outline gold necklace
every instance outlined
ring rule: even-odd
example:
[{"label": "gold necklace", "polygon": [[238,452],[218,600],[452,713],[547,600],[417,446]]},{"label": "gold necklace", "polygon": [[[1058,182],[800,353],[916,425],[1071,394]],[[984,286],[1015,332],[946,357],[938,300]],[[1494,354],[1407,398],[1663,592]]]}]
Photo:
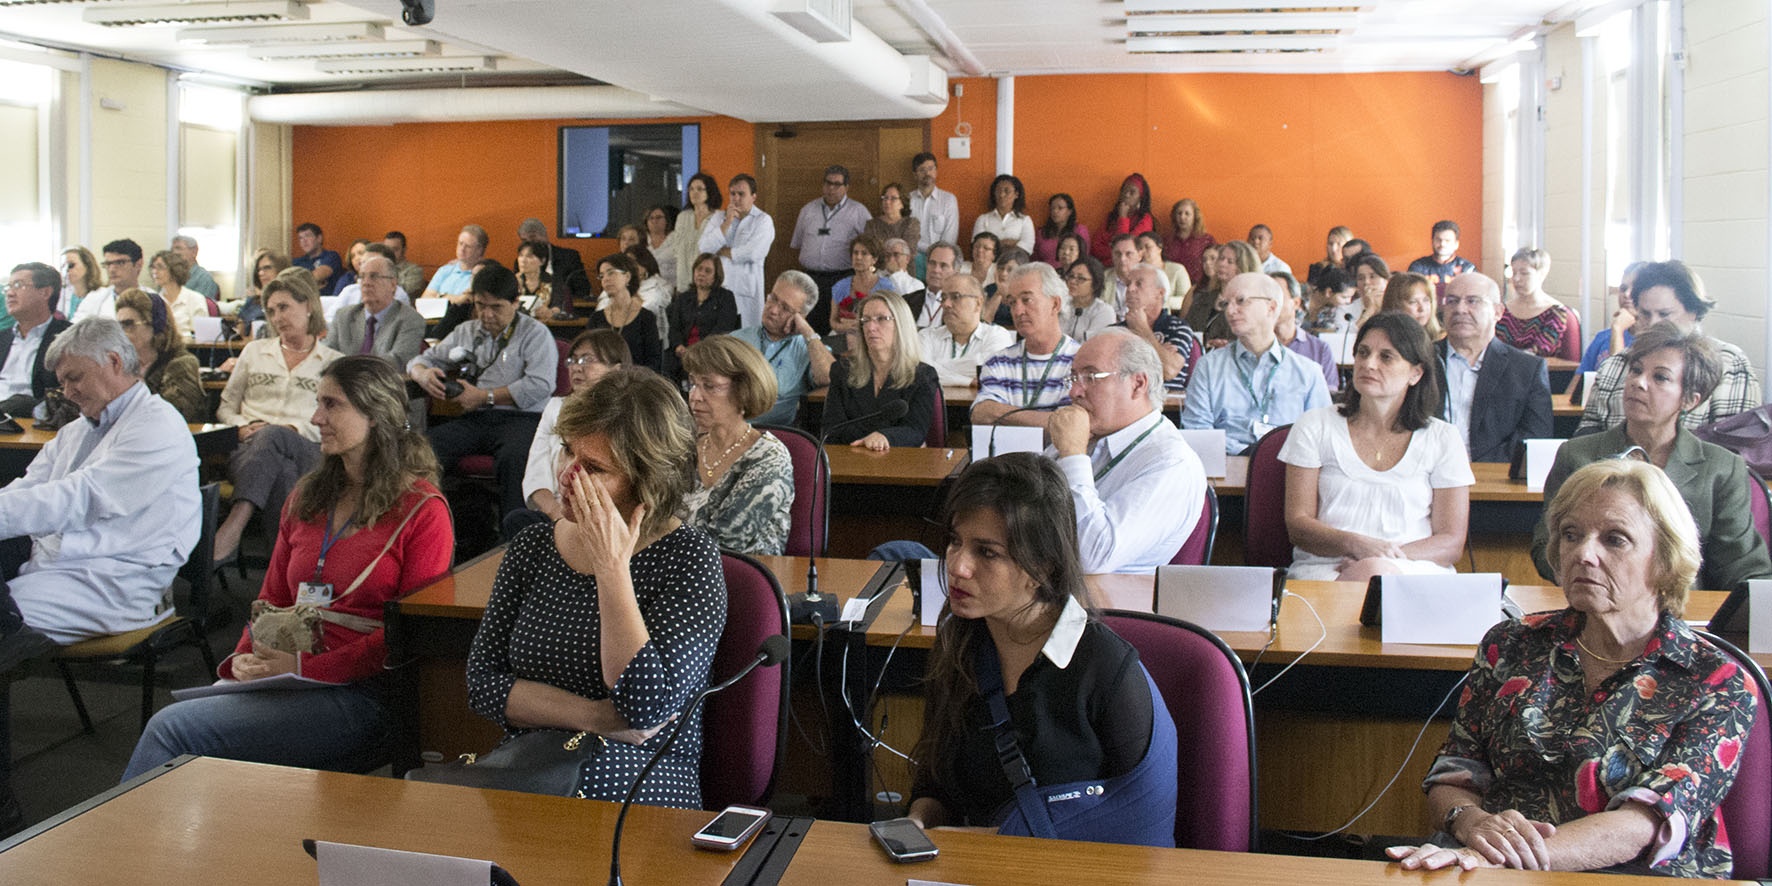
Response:
[{"label": "gold necklace", "polygon": [[[711,460],[703,459],[702,474],[707,481],[712,482],[717,474],[716,468],[725,462],[739,446],[748,440],[751,435],[751,429],[747,429],[744,433],[722,452],[718,458]],[[711,440],[711,435],[704,435],[703,439],[704,457],[707,442]]]},{"label": "gold necklace", "polygon": [[1576,638],[1576,642],[1578,646],[1583,652],[1596,660],[1606,664],[1615,665],[1619,665],[1627,663],[1633,660],[1637,656],[1633,656],[1622,659],[1614,659],[1599,655],[1587,646],[1582,640],[1579,633]]}]

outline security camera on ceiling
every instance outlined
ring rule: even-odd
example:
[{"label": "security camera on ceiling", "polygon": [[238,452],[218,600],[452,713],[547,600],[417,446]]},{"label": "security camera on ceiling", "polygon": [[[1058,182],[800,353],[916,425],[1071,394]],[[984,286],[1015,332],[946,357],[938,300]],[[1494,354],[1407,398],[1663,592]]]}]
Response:
[{"label": "security camera on ceiling", "polygon": [[420,26],[429,24],[434,19],[435,7],[435,0],[401,0],[403,11],[402,18],[406,25],[413,26]]}]

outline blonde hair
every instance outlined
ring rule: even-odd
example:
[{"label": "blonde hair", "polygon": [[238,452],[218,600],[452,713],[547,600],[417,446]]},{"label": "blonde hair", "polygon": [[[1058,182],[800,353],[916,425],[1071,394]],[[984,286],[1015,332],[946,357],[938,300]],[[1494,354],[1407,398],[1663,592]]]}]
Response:
[{"label": "blonde hair", "polygon": [[1612,490],[1631,496],[1654,525],[1654,589],[1661,612],[1679,617],[1684,611],[1689,591],[1699,571],[1701,558],[1697,525],[1678,489],[1659,467],[1637,460],[1620,458],[1595,461],[1574,472],[1559,490],[1547,509],[1545,520],[1549,531],[1547,555],[1558,571],[1557,580],[1561,585],[1561,527],[1572,514],[1584,510],[1601,490]]},{"label": "blonde hair", "polygon": [[[887,373],[886,387],[907,388],[914,380],[917,369],[922,360],[921,342],[914,319],[902,298],[895,293],[876,292],[864,298],[855,310],[858,320],[869,304],[877,302],[885,305],[894,319],[894,345],[892,361]],[[864,349],[859,349],[847,359],[846,376],[851,387],[863,388],[873,384],[873,366]]]},{"label": "blonde hair", "polygon": [[710,375],[723,377],[731,381],[733,402],[747,421],[772,410],[779,394],[775,373],[755,348],[728,335],[706,337],[688,348],[682,358],[682,369],[687,376]]},{"label": "blonde hair", "polygon": [[323,305],[316,282],[309,269],[293,266],[282,270],[271,282],[266,284],[261,294],[261,302],[268,309],[269,297],[278,292],[285,292],[298,303],[306,306],[309,313],[307,331],[318,338],[324,336],[327,330]]},{"label": "blonde hair", "polygon": [[590,388],[570,394],[562,404],[555,429],[559,437],[567,443],[592,434],[606,438],[617,468],[626,478],[638,502],[647,508],[640,530],[647,535],[655,534],[683,510],[684,499],[695,481],[694,473],[697,464],[694,427],[684,399],[673,385],[649,369],[625,367],[612,370]]},{"label": "blonde hair", "polygon": [[1407,272],[1393,273],[1389,278],[1382,298],[1380,310],[1408,313],[1406,302],[1416,288],[1423,288],[1427,293],[1431,307],[1428,321],[1424,327],[1431,341],[1437,341],[1446,334],[1438,319],[1438,307],[1433,283],[1425,276]]}]

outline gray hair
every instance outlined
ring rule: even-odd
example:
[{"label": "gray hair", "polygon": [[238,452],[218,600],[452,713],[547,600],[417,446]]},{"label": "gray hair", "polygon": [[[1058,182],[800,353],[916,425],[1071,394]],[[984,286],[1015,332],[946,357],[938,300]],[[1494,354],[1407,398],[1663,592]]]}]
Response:
[{"label": "gray hair", "polygon": [[522,239],[529,239],[532,234],[537,235],[543,239],[547,238],[547,229],[544,223],[536,217],[527,218],[519,225],[518,236]]},{"label": "gray hair", "polygon": [[1063,301],[1068,300],[1068,288],[1058,273],[1051,265],[1044,262],[1029,262],[1018,266],[1009,274],[1009,281],[1030,275],[1037,275],[1040,279],[1040,291],[1048,297]]},{"label": "gray hair", "polygon": [[966,297],[983,300],[985,296],[982,285],[976,278],[969,274],[955,274],[943,294],[946,298]]},{"label": "gray hair", "polygon": [[77,322],[57,336],[51,344],[45,358],[45,366],[53,373],[63,356],[80,356],[102,365],[110,354],[115,354],[120,358],[124,371],[133,376],[140,376],[141,368],[137,352],[115,319],[93,317]]},{"label": "gray hair", "polygon": [[959,246],[951,241],[942,240],[932,243],[925,255],[932,255],[935,250],[940,249],[945,249],[950,251],[956,264],[960,261],[963,254]]},{"label": "gray hair", "polygon": [[886,240],[883,244],[883,247],[889,255],[895,245],[902,247],[908,253],[915,253],[908,242],[901,238],[894,237]]},{"label": "gray hair", "polygon": [[1117,369],[1128,377],[1143,375],[1147,381],[1147,399],[1153,410],[1162,410],[1167,392],[1165,388],[1161,361],[1156,349],[1143,339],[1123,327],[1116,326],[1102,330],[1091,337],[1108,337],[1118,342]]},{"label": "gray hair", "polygon": [[193,249],[199,249],[198,241],[191,235],[180,234],[173,237],[170,241],[174,244],[182,244],[187,247]]},{"label": "gray hair", "polygon": [[799,312],[803,317],[808,315],[820,296],[817,283],[808,275],[802,271],[790,269],[781,273],[777,279],[777,283],[786,283],[793,288],[803,292],[805,298]]}]

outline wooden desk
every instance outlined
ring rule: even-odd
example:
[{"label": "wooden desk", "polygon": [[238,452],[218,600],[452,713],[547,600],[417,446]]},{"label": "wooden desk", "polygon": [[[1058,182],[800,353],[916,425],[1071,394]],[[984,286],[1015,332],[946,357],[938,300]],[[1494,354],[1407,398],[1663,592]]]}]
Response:
[{"label": "wooden desk", "polygon": [[[526,886],[604,881],[618,804],[447,786],[193,757],[169,770],[125,786],[107,800],[25,833],[23,841],[0,843],[0,867],[9,883],[156,884],[248,882],[274,884],[316,883],[316,863],[302,849],[303,838],[493,860]],[[743,854],[694,851],[688,838],[711,817],[706,812],[635,806],[631,809],[623,850],[624,870],[632,883],[720,884]]]},{"label": "wooden desk", "polygon": [[[26,430],[21,434],[0,434],[0,453],[12,453],[14,458],[0,457],[0,476],[22,476],[22,466],[14,473],[7,473],[7,466],[11,466],[17,457],[23,457],[23,464],[28,464],[29,460],[56,436],[56,431],[39,430],[32,418],[21,417],[14,419]],[[229,454],[238,445],[238,432],[234,426],[216,423],[188,424],[200,458]]]},{"label": "wooden desk", "polygon": [[875,452],[864,448],[833,444],[824,447],[830,466],[830,480],[835,485],[857,485],[935,487],[955,475],[969,463],[968,449],[912,447],[895,447],[884,452]]},{"label": "wooden desk", "polygon": [[1578,418],[1583,414],[1584,407],[1572,403],[1570,395],[1565,391],[1551,394],[1553,417],[1560,418]]}]

